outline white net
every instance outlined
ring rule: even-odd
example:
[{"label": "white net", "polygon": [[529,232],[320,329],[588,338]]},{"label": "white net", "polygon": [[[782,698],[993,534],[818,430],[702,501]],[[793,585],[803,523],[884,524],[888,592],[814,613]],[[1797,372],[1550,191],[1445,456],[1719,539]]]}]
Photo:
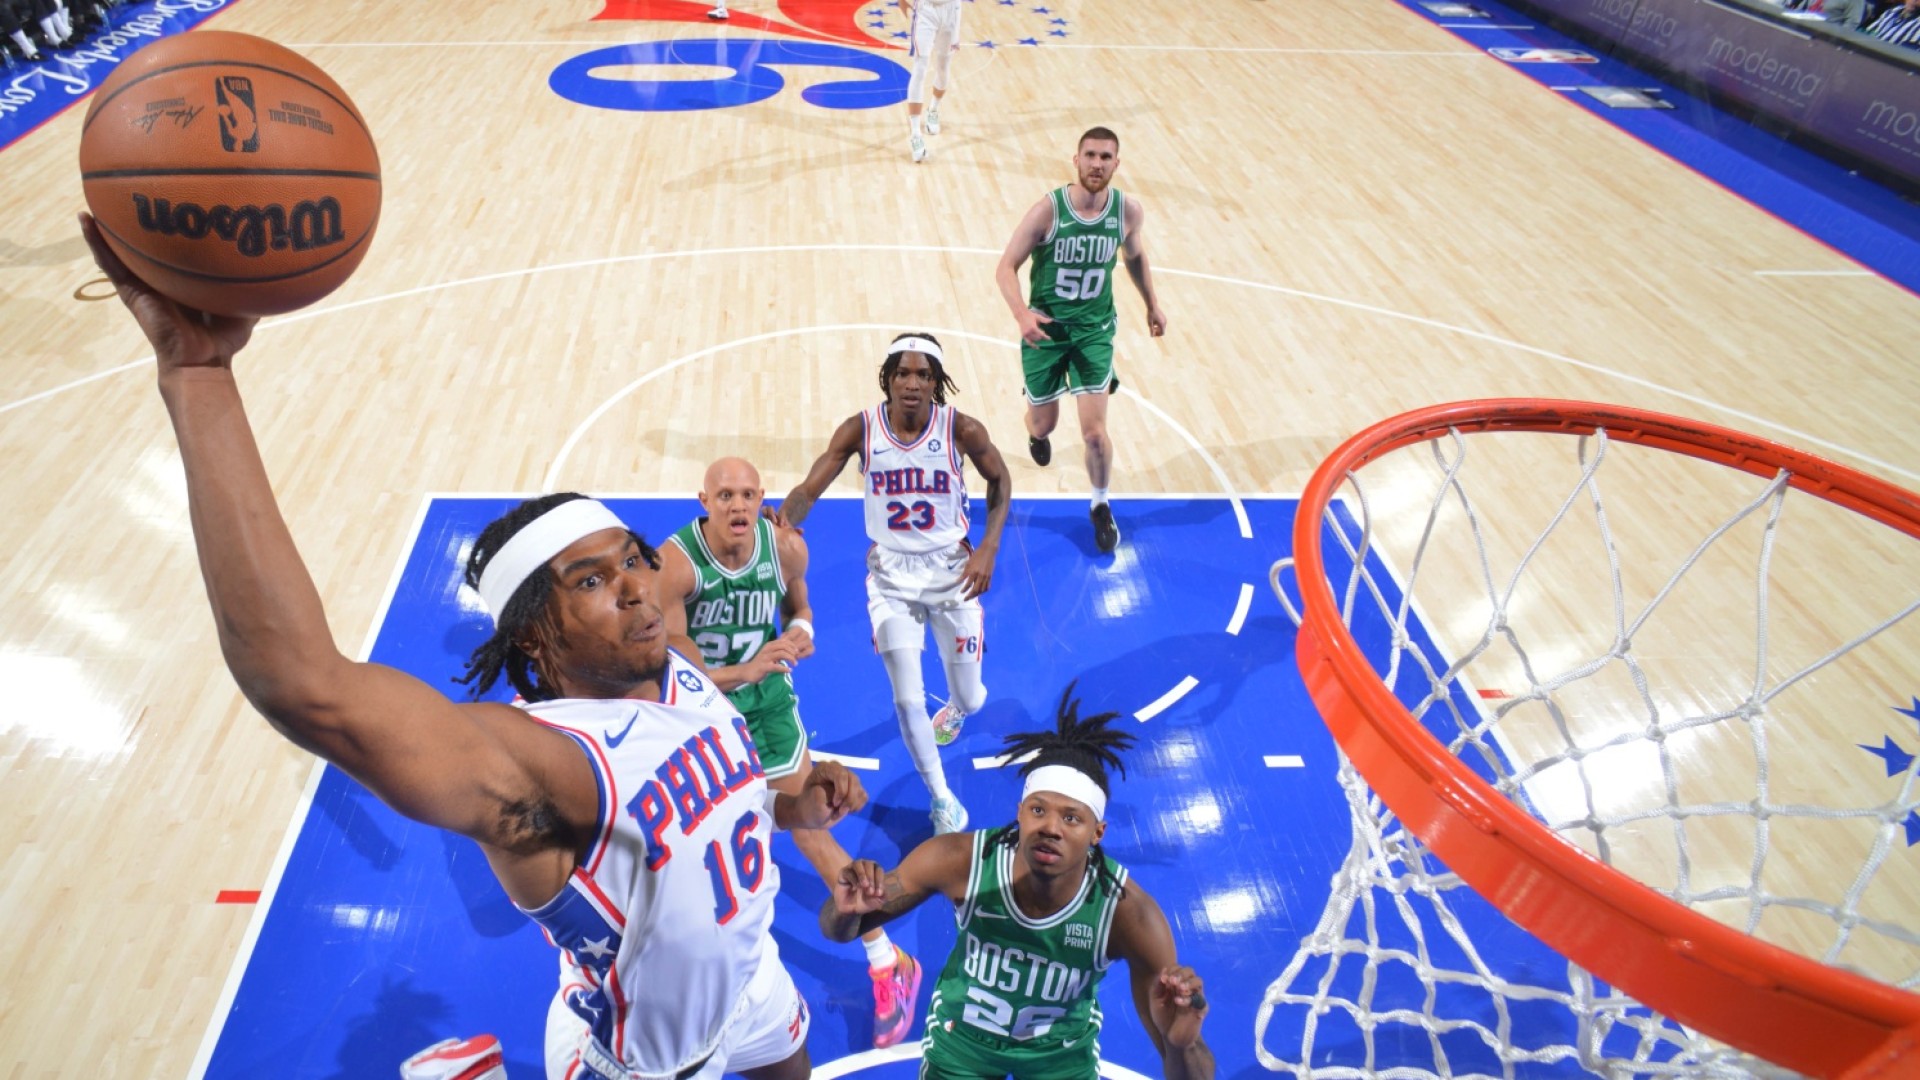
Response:
[{"label": "white net", "polygon": [[[1920,985],[1920,775],[1902,722],[1920,732],[1920,706],[1897,708],[1920,651],[1905,621],[1920,605],[1920,547],[1893,530],[1790,488],[1786,473],[1765,481],[1718,465],[1592,436],[1451,433],[1351,472],[1322,520],[1327,575],[1347,627],[1399,702],[1481,777],[1570,842],[1678,902],[1768,941],[1908,990]],[[1268,990],[1258,1021],[1258,1056],[1269,1069],[1318,1078],[1561,1075],[1742,1077],[1792,1075],[1686,1030],[1566,962],[1517,961],[1544,948],[1497,919],[1372,793],[1342,754],[1339,777],[1353,818],[1353,841],[1320,921]],[[1285,561],[1273,568],[1272,587],[1297,623],[1300,617],[1280,583]]]}]

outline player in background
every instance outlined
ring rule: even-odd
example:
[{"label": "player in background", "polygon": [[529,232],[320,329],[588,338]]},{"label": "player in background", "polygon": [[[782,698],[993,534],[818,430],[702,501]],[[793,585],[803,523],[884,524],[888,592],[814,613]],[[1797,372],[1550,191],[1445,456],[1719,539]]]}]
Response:
[{"label": "player in background", "polygon": [[[981,673],[985,615],[979,599],[988,589],[1010,504],[1011,484],[1005,464],[983,424],[946,404],[948,392],[958,390],[945,368],[942,346],[930,333],[906,333],[895,338],[879,371],[884,401],[845,420],[834,433],[828,447],[779,507],[778,520],[797,526],[849,461],[858,458],[869,547],[867,589],[874,644],[888,673],[900,729],[916,768],[931,793],[931,816],[936,834],[964,830],[967,812],[947,784],[938,749],[956,738],[964,720],[987,699]],[[945,671],[949,700],[933,718],[927,714],[921,659],[929,629]],[[970,460],[987,484],[987,517],[981,544],[972,546],[965,463]]]},{"label": "player in background", "polygon": [[[907,100],[910,129],[910,154],[915,164],[924,161],[930,152],[925,136],[937,136],[941,130],[940,108],[950,81],[951,57],[958,50],[962,0],[899,0],[902,11],[909,19],[910,56],[912,61]],[[927,92],[930,87],[933,100],[930,108],[926,104]]]},{"label": "player in background", "polygon": [[[1050,435],[1059,421],[1059,398],[1070,395],[1075,402],[1091,488],[1090,512],[1097,550],[1112,553],[1121,537],[1107,498],[1114,452],[1107,428],[1108,395],[1116,386],[1113,342],[1116,330],[1112,270],[1123,252],[1127,271],[1146,304],[1149,333],[1160,338],[1168,327],[1152,281],[1143,235],[1144,210],[1138,200],[1126,198],[1110,184],[1119,164],[1119,139],[1109,128],[1095,127],[1081,136],[1075,156],[1076,182],[1050,192],[1027,212],[1011,237],[996,271],[996,282],[1015,319],[1021,336],[1030,456],[1041,467],[1051,463]],[[1017,272],[1032,257],[1029,295],[1022,299]]]},{"label": "player in background", "polygon": [[[777,791],[801,793],[813,766],[792,673],[795,663],[814,654],[812,612],[807,591],[808,546],[797,530],[777,527],[761,514],[764,490],[758,470],[745,459],[729,456],[709,465],[699,497],[704,514],[672,535],[661,550],[663,607],[669,634],[690,637],[713,679],[746,720],[770,786]],[[863,936],[875,1001],[874,1045],[883,1048],[898,1044],[911,1027],[921,976],[920,966],[878,929]],[[851,858],[827,830],[795,831],[794,844],[829,886]]]}]

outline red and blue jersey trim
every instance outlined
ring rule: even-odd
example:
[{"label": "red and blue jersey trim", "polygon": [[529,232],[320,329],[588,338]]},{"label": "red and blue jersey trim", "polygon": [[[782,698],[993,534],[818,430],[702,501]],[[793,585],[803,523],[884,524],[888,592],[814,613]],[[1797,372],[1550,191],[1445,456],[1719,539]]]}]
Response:
[{"label": "red and blue jersey trim", "polygon": [[585,732],[549,721],[530,711],[527,715],[545,726],[568,735],[583,747],[595,776],[599,825],[592,844],[579,865],[589,875],[596,872],[611,839],[617,814],[618,801],[612,778],[612,769],[598,740]]}]

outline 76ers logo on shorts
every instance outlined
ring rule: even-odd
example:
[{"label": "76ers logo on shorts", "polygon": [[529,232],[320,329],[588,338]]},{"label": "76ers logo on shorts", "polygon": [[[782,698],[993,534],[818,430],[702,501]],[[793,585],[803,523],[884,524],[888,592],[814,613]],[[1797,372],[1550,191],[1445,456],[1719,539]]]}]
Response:
[{"label": "76ers logo on shorts", "polygon": [[219,127],[223,150],[230,152],[254,153],[259,150],[259,130],[251,80],[243,76],[221,76],[215,83]]}]

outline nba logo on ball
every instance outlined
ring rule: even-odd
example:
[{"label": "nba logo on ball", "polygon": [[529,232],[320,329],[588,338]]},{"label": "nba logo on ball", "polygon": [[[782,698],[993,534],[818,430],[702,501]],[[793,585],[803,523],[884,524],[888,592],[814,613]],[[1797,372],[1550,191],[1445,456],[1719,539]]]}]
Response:
[{"label": "nba logo on ball", "polygon": [[251,80],[243,76],[224,76],[216,80],[215,87],[220,120],[220,132],[223,148],[228,152],[256,153],[259,146],[259,133]]},{"label": "nba logo on ball", "polygon": [[131,271],[168,298],[210,314],[251,317],[288,313],[323,298],[345,281],[366,255],[382,203],[379,158],[362,116],[338,84],[300,54],[255,36],[219,31],[196,31],[157,41],[134,54],[96,90],[83,126],[79,159],[86,200],[106,242]]}]

